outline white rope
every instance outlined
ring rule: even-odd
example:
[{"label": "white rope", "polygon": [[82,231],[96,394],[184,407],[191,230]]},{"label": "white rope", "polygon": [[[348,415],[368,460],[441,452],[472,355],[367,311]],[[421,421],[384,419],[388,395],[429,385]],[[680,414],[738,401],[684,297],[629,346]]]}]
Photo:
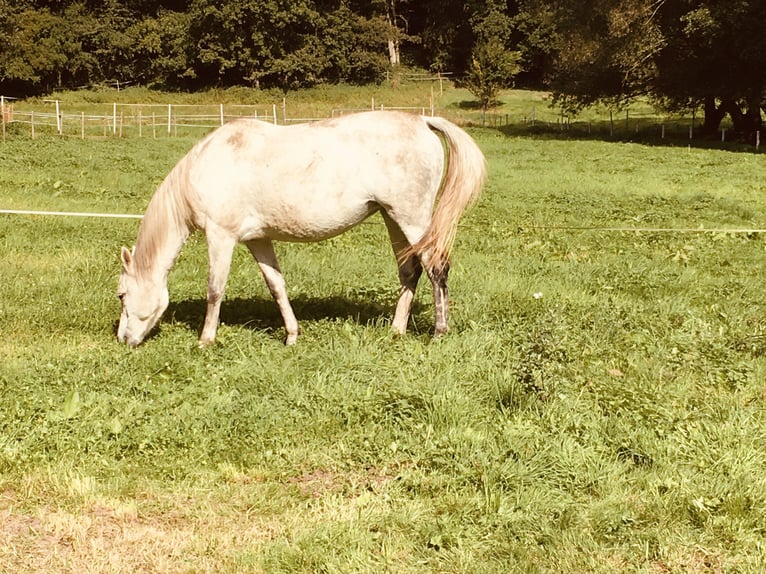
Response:
[{"label": "white rope", "polygon": [[[546,225],[533,225],[527,226],[519,225],[518,229],[524,231],[552,230],[575,231],[616,232],[649,233],[702,233],[733,234],[759,234],[766,233],[766,229],[728,228],[678,228],[666,227],[662,228],[640,227],[610,227],[588,226]],[[0,214],[15,215],[58,216],[104,218],[129,219],[142,219],[144,215],[130,214],[75,212],[45,211],[0,209]],[[467,227],[477,227],[468,223]],[[362,223],[377,223],[366,221]]]},{"label": "white rope", "polygon": [[48,211],[18,210],[0,209],[0,214],[17,215],[59,216],[80,217],[111,218],[132,219],[142,219],[144,215],[126,214],[98,213],[84,212],[70,212]]},{"label": "white rope", "polygon": [[766,233],[766,229],[726,228],[706,228],[702,227],[694,228],[676,228],[668,227],[662,228],[640,227],[614,227],[553,225],[549,226],[543,225],[533,225],[528,227],[520,226],[519,228],[526,231],[545,230],[597,231],[606,232],[665,233],[713,233],[724,234],[728,233],[735,234],[755,234]]}]

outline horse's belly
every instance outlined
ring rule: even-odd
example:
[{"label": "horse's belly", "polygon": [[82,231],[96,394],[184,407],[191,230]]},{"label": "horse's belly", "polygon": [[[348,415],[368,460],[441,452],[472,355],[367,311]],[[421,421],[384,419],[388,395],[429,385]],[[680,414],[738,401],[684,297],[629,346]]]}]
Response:
[{"label": "horse's belly", "polygon": [[371,202],[352,204],[339,204],[325,201],[321,203],[308,202],[303,204],[291,203],[283,203],[245,218],[240,233],[241,240],[246,241],[251,239],[266,238],[282,241],[310,242],[319,241],[333,237],[355,226],[379,209],[377,205]]}]

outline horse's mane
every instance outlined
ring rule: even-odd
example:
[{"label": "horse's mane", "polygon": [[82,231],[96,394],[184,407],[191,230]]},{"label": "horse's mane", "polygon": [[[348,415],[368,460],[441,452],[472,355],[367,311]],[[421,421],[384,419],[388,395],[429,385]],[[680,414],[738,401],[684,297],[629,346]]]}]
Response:
[{"label": "horse's mane", "polygon": [[185,193],[188,186],[188,170],[187,161],[181,160],[164,180],[152,197],[143,217],[138,234],[134,254],[135,268],[137,275],[146,277],[150,275],[155,268],[156,258],[169,239],[181,236],[185,240],[189,233],[192,220],[191,208]]}]

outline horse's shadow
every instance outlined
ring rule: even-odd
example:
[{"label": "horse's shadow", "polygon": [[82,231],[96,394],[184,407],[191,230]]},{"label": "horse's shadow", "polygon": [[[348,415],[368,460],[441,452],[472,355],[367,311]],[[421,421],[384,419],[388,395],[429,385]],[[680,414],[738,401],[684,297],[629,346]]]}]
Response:
[{"label": "horse's shadow", "polygon": [[[351,296],[307,297],[298,295],[290,301],[299,323],[315,321],[341,319],[351,320],[361,325],[373,324],[392,318],[396,300],[379,301]],[[242,326],[253,330],[274,333],[284,328],[284,324],[275,301],[270,298],[256,296],[252,298],[242,298],[238,297],[223,300],[220,315],[220,322],[230,325]],[[201,332],[206,310],[206,300],[201,298],[170,302],[162,322],[173,322],[181,324],[198,333]],[[413,314],[419,312],[421,306],[415,301],[412,310]]]}]

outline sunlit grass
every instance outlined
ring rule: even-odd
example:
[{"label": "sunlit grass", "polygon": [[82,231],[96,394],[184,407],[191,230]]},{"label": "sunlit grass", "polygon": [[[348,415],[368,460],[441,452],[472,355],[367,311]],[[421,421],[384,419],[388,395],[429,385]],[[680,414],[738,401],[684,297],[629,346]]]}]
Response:
[{"label": "sunlit grass", "polygon": [[[0,570],[66,572],[665,572],[758,572],[765,560],[763,515],[766,510],[765,313],[761,274],[766,247],[761,233],[667,233],[648,228],[763,228],[763,157],[754,153],[564,138],[554,133],[523,137],[505,130],[471,129],[488,158],[491,176],[484,195],[460,226],[450,278],[453,330],[435,343],[430,287],[422,282],[408,335],[395,339],[388,328],[397,289],[393,256],[379,218],[325,244],[277,246],[303,335],[295,347],[285,348],[280,317],[247,250],[236,250],[217,345],[204,351],[195,347],[204,312],[206,258],[203,238],[193,236],[170,275],[171,305],[156,334],[134,351],[116,342],[118,249],[134,242],[138,221],[0,216]],[[9,208],[141,212],[156,186],[194,138],[158,140],[11,139],[0,146],[2,198]],[[642,227],[641,233],[581,228]],[[537,95],[510,94],[526,107]]]}]

